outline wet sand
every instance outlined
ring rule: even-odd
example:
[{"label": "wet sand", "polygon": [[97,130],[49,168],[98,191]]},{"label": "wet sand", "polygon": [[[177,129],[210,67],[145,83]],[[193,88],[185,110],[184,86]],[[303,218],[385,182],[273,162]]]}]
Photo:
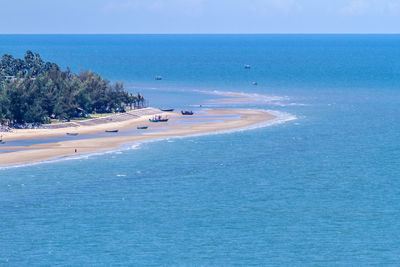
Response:
[{"label": "wet sand", "polygon": [[[206,119],[201,117],[191,116],[183,116],[179,113],[173,112],[160,112],[160,115],[168,115],[170,121],[166,122],[151,123],[147,120],[153,116],[144,116],[120,122],[113,122],[88,126],[71,127],[58,129],[33,129],[15,130],[10,133],[4,133],[3,137],[5,141],[35,139],[65,136],[67,132],[79,133],[79,136],[88,134],[95,135],[95,138],[85,139],[80,139],[51,143],[37,144],[20,147],[0,147],[0,150],[12,150],[21,149],[21,151],[5,153],[0,153],[0,166],[12,165],[25,163],[42,161],[59,158],[100,151],[104,151],[117,148],[125,144],[139,141],[181,136],[210,133],[248,127],[252,125],[275,119],[277,117],[262,110],[232,109],[214,109],[205,111]],[[102,136],[104,131],[117,129],[127,134],[116,134],[116,136]],[[188,125],[176,123],[183,118],[195,122]],[[146,133],[147,130],[136,130],[136,126],[145,126],[149,126],[148,131],[154,131]]]},{"label": "wet sand", "polygon": [[226,93],[225,96],[230,97],[228,98],[215,99],[214,101],[219,102],[236,102],[236,101],[240,102],[247,101],[247,102],[251,101],[251,99],[248,95],[239,93]]}]

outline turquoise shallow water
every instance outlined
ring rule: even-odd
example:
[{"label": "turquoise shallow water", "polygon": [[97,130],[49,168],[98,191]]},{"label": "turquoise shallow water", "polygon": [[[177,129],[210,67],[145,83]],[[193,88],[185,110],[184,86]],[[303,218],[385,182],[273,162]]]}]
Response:
[{"label": "turquoise shallow water", "polygon": [[[17,266],[26,265],[110,265],[276,265],[303,266],[370,265],[395,265],[399,264],[400,156],[398,107],[400,103],[400,37],[396,35],[369,36],[365,35],[236,36],[0,36],[0,53],[8,52],[20,56],[28,48],[38,51],[47,59],[70,65],[75,70],[90,67],[113,80],[124,79],[129,90],[144,92],[154,106],[197,109],[201,103],[204,107],[236,107],[272,110],[295,120],[246,131],[166,140],[141,144],[133,149],[24,167],[0,170],[0,263]],[[248,102],[215,102],[210,99],[225,98],[220,92],[245,92],[254,98]],[[164,81],[154,81],[154,75],[163,75]],[[243,64],[252,64],[251,70],[244,70]],[[258,86],[251,85],[251,81],[258,81]]]}]

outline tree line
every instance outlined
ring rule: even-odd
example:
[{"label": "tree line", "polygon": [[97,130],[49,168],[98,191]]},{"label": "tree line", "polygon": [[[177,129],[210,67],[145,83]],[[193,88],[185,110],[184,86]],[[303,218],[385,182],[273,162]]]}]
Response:
[{"label": "tree line", "polygon": [[27,51],[22,59],[17,59],[10,55],[3,55],[0,62],[0,123],[11,125],[18,123],[49,123],[52,118],[66,120],[76,117],[86,116],[91,113],[125,112],[126,107],[144,107],[145,98],[140,94],[134,95],[124,90],[123,82],[117,82],[113,84],[99,75],[90,71],[81,72],[77,74],[72,73],[68,67],[64,72],[56,63],[42,61],[40,54]]}]

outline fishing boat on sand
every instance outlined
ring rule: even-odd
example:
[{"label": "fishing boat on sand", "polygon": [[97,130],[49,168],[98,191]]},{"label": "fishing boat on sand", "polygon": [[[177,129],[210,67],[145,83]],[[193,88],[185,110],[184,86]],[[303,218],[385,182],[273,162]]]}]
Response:
[{"label": "fishing boat on sand", "polygon": [[80,134],[78,133],[66,133],[66,135],[71,136],[76,136]]},{"label": "fishing boat on sand", "polygon": [[183,111],[182,109],[181,114],[184,115],[193,115],[194,114],[193,111]]},{"label": "fishing boat on sand", "polygon": [[161,109],[161,111],[168,112],[172,112],[175,110],[173,109]]},{"label": "fishing boat on sand", "polygon": [[137,129],[148,129],[148,126],[137,126]]},{"label": "fishing boat on sand", "polygon": [[104,132],[109,133],[116,133],[120,130],[117,129],[115,130],[107,130]]},{"label": "fishing boat on sand", "polygon": [[0,144],[5,144],[5,140],[4,142],[1,135],[0,137]]},{"label": "fishing boat on sand", "polygon": [[162,116],[155,116],[152,118],[148,120],[151,122],[167,122],[168,120],[168,118],[166,117],[163,118]]}]

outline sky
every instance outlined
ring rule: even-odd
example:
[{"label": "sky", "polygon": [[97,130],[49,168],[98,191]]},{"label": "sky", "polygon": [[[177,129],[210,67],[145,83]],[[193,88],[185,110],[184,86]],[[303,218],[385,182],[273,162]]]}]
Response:
[{"label": "sky", "polygon": [[16,34],[23,33],[46,34],[100,34],[139,33],[149,34],[158,33],[296,33],[400,33],[400,0],[11,0],[0,0],[0,34]]}]

